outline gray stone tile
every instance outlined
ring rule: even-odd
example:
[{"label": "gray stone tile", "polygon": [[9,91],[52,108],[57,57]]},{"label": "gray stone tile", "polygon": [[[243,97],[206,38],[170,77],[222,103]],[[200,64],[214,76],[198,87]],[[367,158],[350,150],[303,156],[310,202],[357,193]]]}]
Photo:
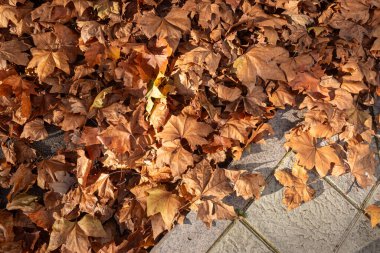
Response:
[{"label": "gray stone tile", "polygon": [[273,252],[268,249],[264,243],[262,242],[254,235],[240,222],[236,222],[230,230],[210,249],[209,253],[218,253],[222,252],[227,253],[242,253],[246,252],[259,253],[268,253]]},{"label": "gray stone tile", "polygon": [[370,220],[363,214],[361,214],[358,221],[352,229],[343,243],[337,252],[342,253],[376,253],[380,252],[380,227],[372,228],[370,224]]},{"label": "gray stone tile", "polygon": [[292,109],[288,110],[278,111],[275,117],[269,121],[274,131],[274,135],[268,137],[265,144],[253,144],[245,150],[242,157],[239,161],[235,161],[231,163],[230,168],[246,169],[250,171],[256,171],[262,173],[265,177],[269,176],[275,167],[278,163],[283,157],[287,153],[283,145],[285,142],[284,134],[293,127],[300,121],[301,112]]},{"label": "gray stone tile", "polygon": [[315,199],[312,200],[291,211],[287,211],[285,207],[282,203],[282,188],[273,177],[268,186],[264,192],[264,196],[250,206],[247,211],[247,220],[255,229],[272,243],[279,251],[283,253],[287,252],[292,253],[303,252],[321,252],[319,253],[331,252],[338,243],[346,228],[348,227],[356,212],[355,208],[334,189],[323,180],[319,180],[311,185],[317,191]]},{"label": "gray stone tile", "polygon": [[175,226],[169,233],[167,233],[151,251],[153,253],[169,253],[173,252],[178,253],[199,253],[206,252],[213,244],[232,221],[217,221],[214,226],[209,229],[204,225],[202,221],[196,220],[196,214],[191,212],[187,216],[188,221],[184,224]]}]

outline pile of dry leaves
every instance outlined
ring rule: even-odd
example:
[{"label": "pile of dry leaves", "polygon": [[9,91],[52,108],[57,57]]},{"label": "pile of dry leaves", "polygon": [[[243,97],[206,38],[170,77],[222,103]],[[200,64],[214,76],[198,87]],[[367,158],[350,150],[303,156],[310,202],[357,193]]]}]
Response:
[{"label": "pile of dry leaves", "polygon": [[[225,168],[232,158],[239,159],[244,148],[253,142],[260,142],[272,129],[266,122],[274,116],[276,110],[291,106],[305,110],[304,120],[288,134],[286,146],[296,152],[297,162],[293,168],[275,171],[275,177],[285,186],[283,203],[290,209],[312,199],[315,191],[308,185],[308,172],[315,169],[320,177],[351,172],[361,187],[374,185],[375,157],[369,148],[374,131],[370,109],[380,91],[380,0],[277,0],[229,0],[225,1],[135,0],[0,0],[0,143],[5,158],[1,161],[0,191],[5,197],[1,200],[0,221],[1,227],[0,252],[42,252],[58,250],[66,252],[143,252],[151,248],[176,222],[180,223],[189,210],[196,211],[199,219],[210,225],[214,219],[233,219],[237,216],[233,207],[223,202],[227,196],[234,194],[245,199],[258,198],[265,184],[263,175]],[[46,127],[55,125],[64,131],[66,148],[49,157],[39,155],[30,144],[48,137]]]}]

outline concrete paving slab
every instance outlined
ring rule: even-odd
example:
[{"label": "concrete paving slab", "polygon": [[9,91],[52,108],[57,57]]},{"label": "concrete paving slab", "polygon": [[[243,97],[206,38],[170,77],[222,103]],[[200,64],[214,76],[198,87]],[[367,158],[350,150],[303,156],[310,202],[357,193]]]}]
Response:
[{"label": "concrete paving slab", "polygon": [[283,253],[287,252],[292,253],[316,252],[321,253],[333,252],[345,230],[349,225],[355,215],[357,210],[333,188],[324,181],[320,180],[311,185],[317,191],[316,198],[291,211],[287,211],[282,202],[282,188],[273,177],[265,191],[267,191],[261,199],[253,203],[247,210],[247,221],[261,234],[271,242],[279,251]]},{"label": "concrete paving slab", "polygon": [[219,221],[215,222],[215,226],[209,229],[206,227],[202,221],[196,220],[196,214],[192,212],[187,215],[187,220],[184,224],[175,226],[170,232],[166,234],[152,250],[151,253],[169,253],[173,252],[178,253],[195,253],[206,252],[213,244],[228,226],[232,221]]},{"label": "concrete paving slab", "polygon": [[246,252],[255,253],[271,253],[272,251],[268,249],[266,245],[251,233],[241,222],[237,221],[232,227],[231,229],[226,232],[223,236],[209,251],[209,253],[219,253],[223,252],[234,253],[242,253]]},{"label": "concrete paving slab", "polygon": [[376,253],[380,252],[380,227],[372,228],[369,220],[364,214],[360,214],[360,216],[358,220],[340,247],[336,252],[343,253]]}]

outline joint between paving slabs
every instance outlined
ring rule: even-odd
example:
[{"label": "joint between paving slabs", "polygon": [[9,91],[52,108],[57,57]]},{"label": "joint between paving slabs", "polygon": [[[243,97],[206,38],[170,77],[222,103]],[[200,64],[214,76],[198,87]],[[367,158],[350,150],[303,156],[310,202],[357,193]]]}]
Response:
[{"label": "joint between paving slabs", "polygon": [[231,222],[223,232],[219,236],[213,243],[206,252],[207,253],[209,253],[216,245],[228,232],[235,224],[236,222],[236,220],[235,220]]},{"label": "joint between paving slabs", "polygon": [[361,206],[355,202],[352,198],[347,195],[331,180],[329,178],[323,177],[322,180],[323,180],[329,185],[344,198],[355,208],[360,211],[362,211]]},{"label": "joint between paving slabs", "polygon": [[267,239],[252,226],[247,220],[243,219],[240,220],[240,221],[254,236],[258,239],[270,250],[275,253],[280,253],[280,251]]}]

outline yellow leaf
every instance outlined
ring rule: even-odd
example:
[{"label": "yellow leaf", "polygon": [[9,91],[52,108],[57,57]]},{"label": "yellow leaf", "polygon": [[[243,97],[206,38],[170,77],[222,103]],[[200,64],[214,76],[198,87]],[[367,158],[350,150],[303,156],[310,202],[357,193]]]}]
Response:
[{"label": "yellow leaf", "polygon": [[104,100],[107,94],[108,94],[112,91],[112,87],[108,87],[108,88],[103,89],[95,98],[90,108],[90,110],[94,108],[103,108],[104,104]]}]

